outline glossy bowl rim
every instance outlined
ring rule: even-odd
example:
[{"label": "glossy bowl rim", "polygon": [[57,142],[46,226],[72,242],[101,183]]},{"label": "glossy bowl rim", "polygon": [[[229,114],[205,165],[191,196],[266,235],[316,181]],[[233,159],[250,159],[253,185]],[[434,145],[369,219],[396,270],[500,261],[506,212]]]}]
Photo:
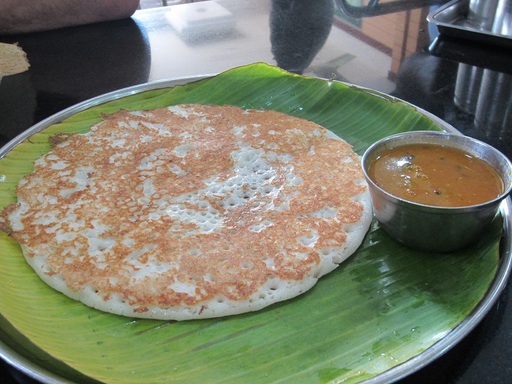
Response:
[{"label": "glossy bowl rim", "polygon": [[[477,209],[481,209],[498,203],[505,199],[512,191],[512,182],[506,183],[502,176],[497,172],[503,183],[504,187],[503,191],[498,197],[482,203],[470,205],[453,207],[447,206],[439,206],[420,203],[405,199],[397,196],[389,192],[376,184],[374,180],[369,176],[367,171],[370,155],[386,143],[400,138],[437,136],[438,137],[457,137],[471,142],[481,147],[493,152],[504,161],[511,173],[510,177],[512,181],[512,163],[500,150],[478,139],[458,133],[443,131],[437,131],[420,130],[412,131],[402,132],[387,136],[375,142],[366,149],[361,159],[361,165],[366,181],[381,193],[399,205],[414,208],[425,211],[435,212],[441,214],[460,214]],[[396,148],[405,145],[413,144],[410,142],[399,144],[390,148]],[[450,145],[451,141],[447,140],[447,146],[459,149],[461,148]],[[492,164],[482,159],[493,168],[496,169]]]}]

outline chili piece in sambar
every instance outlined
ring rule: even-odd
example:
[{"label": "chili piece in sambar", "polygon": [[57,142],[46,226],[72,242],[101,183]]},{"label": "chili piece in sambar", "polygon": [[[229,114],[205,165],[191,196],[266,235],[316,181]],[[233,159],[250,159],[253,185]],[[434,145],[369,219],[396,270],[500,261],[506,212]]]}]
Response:
[{"label": "chili piece in sambar", "polygon": [[433,144],[408,144],[391,149],[377,157],[370,165],[368,172],[371,179],[380,187],[394,196],[421,204],[446,207],[455,207],[468,206],[483,203],[494,199],[504,192],[503,182],[495,170],[486,162],[456,148]]}]

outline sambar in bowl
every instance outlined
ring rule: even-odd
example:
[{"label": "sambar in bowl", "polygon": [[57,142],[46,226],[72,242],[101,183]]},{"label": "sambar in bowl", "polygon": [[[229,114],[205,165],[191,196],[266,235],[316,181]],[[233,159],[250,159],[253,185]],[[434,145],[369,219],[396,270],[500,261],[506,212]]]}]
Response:
[{"label": "sambar in bowl", "polygon": [[495,217],[502,201],[512,190],[512,165],[509,159],[496,149],[479,140],[455,133],[428,131],[411,131],[390,136],[376,142],[365,151],[362,160],[362,167],[370,189],[374,213],[384,230],[401,243],[416,249],[437,252],[449,252],[468,246],[478,238]]}]

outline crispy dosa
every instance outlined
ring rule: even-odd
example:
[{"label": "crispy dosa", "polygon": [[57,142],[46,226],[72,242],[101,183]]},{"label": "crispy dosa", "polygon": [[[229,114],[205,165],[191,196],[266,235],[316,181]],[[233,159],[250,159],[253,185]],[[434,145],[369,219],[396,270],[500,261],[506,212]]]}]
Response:
[{"label": "crispy dosa", "polygon": [[313,287],[320,277],[332,271],[358,248],[370,225],[372,213],[368,189],[361,170],[359,157],[348,143],[316,123],[271,110],[246,110],[233,106],[185,104],[147,111],[120,111],[107,116],[87,133],[66,137],[49,152],[36,161],[33,173],[21,180],[17,189],[17,202],[2,211],[3,224],[20,244],[26,259],[42,280],[55,289],[89,306],[114,314],[146,318],[181,320],[226,316],[257,310],[301,294]]}]

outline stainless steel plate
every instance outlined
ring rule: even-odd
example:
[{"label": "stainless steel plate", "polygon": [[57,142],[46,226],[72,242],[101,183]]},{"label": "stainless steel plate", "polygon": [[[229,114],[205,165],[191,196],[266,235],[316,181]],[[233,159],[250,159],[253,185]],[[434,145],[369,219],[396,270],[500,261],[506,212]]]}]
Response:
[{"label": "stainless steel plate", "polygon": [[508,47],[512,47],[512,35],[504,34],[500,31],[494,31],[491,29],[478,28],[468,21],[469,0],[453,0],[427,15],[427,21],[436,25],[440,33],[453,37],[476,41],[484,43]]},{"label": "stainless steel plate", "polygon": [[[501,256],[495,278],[483,299],[465,320],[435,344],[423,352],[403,363],[366,381],[366,383],[387,383],[404,377],[427,365],[438,358],[464,338],[482,319],[489,311],[496,301],[506,284],[512,267],[512,242],[511,229],[512,223],[511,214],[512,204],[509,197],[502,203],[501,212],[504,219],[504,235],[502,241]],[[66,376],[60,374],[57,361],[47,365],[47,360],[54,359],[43,351],[34,346],[26,348],[29,344],[26,340],[20,341],[24,335],[11,336],[16,333],[4,318],[0,316],[0,357],[27,375],[44,383],[55,384],[83,382],[84,376],[79,373],[69,375],[70,369],[66,370]],[[79,112],[106,102],[116,100],[131,95],[150,90],[172,87],[211,76],[211,75],[186,78],[172,79],[128,88],[100,96],[67,109],[37,124],[10,142],[0,150],[0,158],[4,156],[16,146],[34,134],[43,130]],[[432,120],[446,131],[456,131],[453,127],[426,111],[416,108],[417,111]],[[394,98],[375,91],[367,90],[376,96],[388,99]]]}]

